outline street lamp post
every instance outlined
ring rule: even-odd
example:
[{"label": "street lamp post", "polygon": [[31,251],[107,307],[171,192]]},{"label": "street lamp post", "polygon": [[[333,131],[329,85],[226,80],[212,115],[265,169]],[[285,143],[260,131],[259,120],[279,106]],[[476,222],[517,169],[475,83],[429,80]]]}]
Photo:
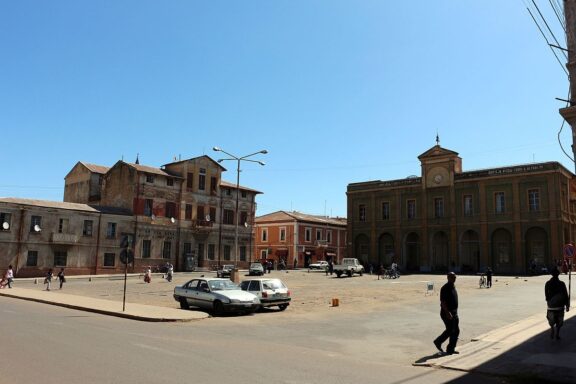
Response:
[{"label": "street lamp post", "polygon": [[239,251],[238,240],[239,234],[238,236],[239,222],[240,221],[239,214],[239,198],[240,190],[239,192],[240,171],[241,161],[245,161],[257,163],[264,167],[265,163],[261,161],[257,160],[249,159],[249,157],[259,154],[266,154],[269,152],[267,150],[263,150],[240,157],[234,155],[218,147],[213,147],[213,150],[217,152],[221,152],[231,157],[229,158],[219,159],[218,162],[230,160],[235,160],[237,163],[236,193],[235,220],[235,270],[239,269],[238,268]]}]

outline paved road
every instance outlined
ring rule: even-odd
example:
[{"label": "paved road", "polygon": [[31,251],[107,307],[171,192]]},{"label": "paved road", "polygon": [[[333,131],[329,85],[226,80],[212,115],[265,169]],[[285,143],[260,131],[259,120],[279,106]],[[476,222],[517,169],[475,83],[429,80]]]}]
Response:
[{"label": "paved road", "polygon": [[[235,376],[237,383],[274,382],[298,383],[343,382],[357,381],[387,383],[405,380],[409,382],[465,382],[477,377],[450,371],[411,367],[411,363],[434,352],[431,340],[443,329],[438,314],[438,295],[425,295],[425,281],[437,281],[437,287],[444,281],[442,276],[405,276],[398,280],[377,280],[375,276],[340,279],[302,272],[279,274],[293,290],[294,304],[285,312],[267,311],[251,316],[214,318],[187,324],[150,324],[112,318],[0,297],[0,313],[10,336],[3,338],[2,346],[12,352],[10,360],[0,359],[0,372],[17,371],[12,383],[25,382],[44,377],[41,371],[56,377],[63,371],[72,377],[80,372],[87,372],[87,382],[132,382],[164,378],[164,382],[179,382],[187,376],[211,381],[225,370]],[[457,282],[460,291],[462,327],[461,345],[480,334],[543,311],[543,285],[547,277],[523,278],[499,278],[492,290],[477,289],[475,277],[460,277]],[[147,286],[134,278],[129,284],[129,298],[134,301],[173,306],[177,305],[170,296],[172,285],[158,280]],[[66,293],[82,293],[117,300],[121,292],[121,282],[104,280],[70,280],[65,289]],[[340,296],[342,305],[332,309],[328,304],[332,296]],[[20,287],[33,287],[32,283],[19,282]],[[186,281],[191,276],[179,276],[177,282]],[[124,373],[123,381],[113,380]]]}]

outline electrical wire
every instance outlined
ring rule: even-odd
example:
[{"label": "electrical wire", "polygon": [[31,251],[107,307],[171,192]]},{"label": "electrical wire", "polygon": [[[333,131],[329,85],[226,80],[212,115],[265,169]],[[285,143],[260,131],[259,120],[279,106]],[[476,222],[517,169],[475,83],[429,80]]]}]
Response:
[{"label": "electrical wire", "polygon": [[527,6],[527,9],[529,13],[546,42],[549,47],[556,58],[558,62],[567,76],[569,77],[569,74],[564,65],[559,58],[555,51],[550,44],[549,40],[548,39],[545,34],[536,20],[536,19],[530,9]]},{"label": "electrical wire", "polygon": [[562,13],[561,9],[558,9],[556,4],[554,0],[549,0],[549,2],[560,24],[561,25],[564,32],[566,35],[566,28],[565,21],[560,17],[560,13]]},{"label": "electrical wire", "polygon": [[[562,144],[560,136],[564,127],[566,121],[563,117],[562,122],[562,123],[559,131],[557,135],[558,142],[563,153],[573,162],[575,162],[573,157],[570,156],[565,150]],[[569,89],[567,101],[568,100],[570,100],[571,94],[570,96],[570,91]],[[568,107],[570,103],[566,103],[566,107]]]},{"label": "electrical wire", "polygon": [[[540,16],[540,17],[544,23],[550,34],[556,43],[557,46],[560,46],[560,44],[555,36],[555,35],[549,26],[545,18],[541,12],[538,6],[535,1],[536,0],[532,0],[532,2],[534,5]],[[566,52],[562,51],[562,52],[566,59],[568,58]]]}]

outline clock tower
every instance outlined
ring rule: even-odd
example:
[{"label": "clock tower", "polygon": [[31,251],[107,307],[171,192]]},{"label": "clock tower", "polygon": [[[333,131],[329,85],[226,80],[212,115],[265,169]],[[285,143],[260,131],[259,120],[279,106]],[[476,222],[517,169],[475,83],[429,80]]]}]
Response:
[{"label": "clock tower", "polygon": [[461,173],[462,171],[462,160],[458,155],[458,153],[441,147],[439,144],[439,140],[437,136],[437,145],[422,154],[418,157],[421,163],[423,186],[423,188],[445,187],[454,185],[454,174]]}]

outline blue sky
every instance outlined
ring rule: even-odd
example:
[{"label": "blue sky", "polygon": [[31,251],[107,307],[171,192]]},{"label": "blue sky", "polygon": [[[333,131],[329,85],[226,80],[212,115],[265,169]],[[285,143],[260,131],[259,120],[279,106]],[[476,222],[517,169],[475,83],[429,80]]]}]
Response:
[{"label": "blue sky", "polygon": [[[574,165],[561,151],[557,137],[562,121],[557,110],[565,105],[554,98],[567,98],[568,79],[530,17],[524,0],[282,0],[206,1],[184,0],[68,0],[0,0],[0,130],[4,163],[0,169],[0,196],[62,201],[64,177],[77,161],[110,166],[120,159],[133,162],[138,152],[141,164],[153,166],[205,154],[218,159],[211,147],[218,146],[239,157],[265,148],[270,153],[253,157],[267,164],[243,163],[240,184],[259,190],[257,216],[279,210],[297,210],[311,214],[346,216],[346,186],[353,182],[398,179],[421,174],[417,156],[434,145],[437,131],[442,146],[460,153],[465,170],[556,160],[573,172]],[[536,1],[563,45],[564,35],[548,1]],[[560,138],[566,150],[570,150],[572,132],[565,126]],[[224,180],[235,182],[235,163],[227,162]]]}]

